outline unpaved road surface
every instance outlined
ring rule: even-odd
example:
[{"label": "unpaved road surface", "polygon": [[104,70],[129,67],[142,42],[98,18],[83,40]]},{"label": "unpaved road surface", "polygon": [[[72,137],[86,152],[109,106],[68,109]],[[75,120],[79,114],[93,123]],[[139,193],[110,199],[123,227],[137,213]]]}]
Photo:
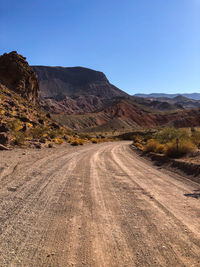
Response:
[{"label": "unpaved road surface", "polygon": [[32,150],[19,150],[0,152],[0,266],[20,266],[35,267],[46,266],[50,267],[83,266],[97,267],[102,266],[152,266],[166,266],[170,267],[179,266],[200,266],[200,201],[199,196],[200,185],[171,173],[166,173],[142,159],[131,150],[129,142],[114,142],[82,147],[64,146],[56,149]]}]

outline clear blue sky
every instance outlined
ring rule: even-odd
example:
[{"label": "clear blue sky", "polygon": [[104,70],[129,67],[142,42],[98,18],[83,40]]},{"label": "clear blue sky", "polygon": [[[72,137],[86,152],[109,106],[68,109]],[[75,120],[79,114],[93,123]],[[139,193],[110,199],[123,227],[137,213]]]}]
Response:
[{"label": "clear blue sky", "polygon": [[200,0],[55,0],[0,0],[0,54],[15,50],[27,57],[28,62],[33,65],[84,66],[104,72],[112,83],[131,94],[138,93],[163,92],[167,93],[200,92]]}]

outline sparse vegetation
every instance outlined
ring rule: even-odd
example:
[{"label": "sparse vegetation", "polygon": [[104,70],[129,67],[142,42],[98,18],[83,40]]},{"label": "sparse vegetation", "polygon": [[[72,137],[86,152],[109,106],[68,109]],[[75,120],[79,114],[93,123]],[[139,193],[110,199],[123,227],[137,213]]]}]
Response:
[{"label": "sparse vegetation", "polygon": [[167,144],[165,143],[171,142],[176,139],[182,140],[184,139],[188,139],[190,138],[189,133],[189,131],[185,129],[177,129],[173,127],[168,127],[164,128],[160,131],[155,134],[154,137],[157,140],[162,144]]},{"label": "sparse vegetation", "polygon": [[20,131],[16,132],[13,134],[13,140],[15,145],[20,146],[24,144],[26,136],[24,133],[25,132],[18,132]]},{"label": "sparse vegetation", "polygon": [[165,147],[164,145],[159,143],[158,141],[154,139],[152,139],[148,140],[148,141],[145,147],[144,146],[144,151],[146,152],[150,152],[161,153],[161,154],[165,152]]},{"label": "sparse vegetation", "polygon": [[10,145],[24,146],[28,146],[35,143],[40,143],[47,146],[51,143],[57,144],[61,144],[68,141],[68,137],[72,135],[72,131],[64,127],[60,126],[47,117],[45,113],[36,106],[33,105],[25,100],[20,96],[14,92],[9,90],[4,86],[0,85],[0,117],[1,125],[5,125],[8,129],[11,140]]},{"label": "sparse vegetation", "polygon": [[200,131],[198,130],[194,130],[190,132],[192,133],[191,136],[192,141],[199,149],[200,147]]},{"label": "sparse vegetation", "polygon": [[97,138],[92,138],[91,140],[93,144],[97,144],[98,142]]},{"label": "sparse vegetation", "polygon": [[180,140],[178,144],[177,144],[175,140],[166,144],[165,149],[165,155],[166,155],[173,158],[180,157],[185,155],[195,150],[196,148],[195,144],[190,141],[191,140],[187,140],[181,139],[183,140]]},{"label": "sparse vegetation", "polygon": [[158,130],[153,134],[143,134],[145,133],[134,135],[132,136],[133,144],[138,148],[148,153],[151,152],[163,154],[169,157],[177,158],[188,154],[191,152],[195,151],[200,144],[200,131],[194,129],[180,129],[172,127],[168,127]]}]

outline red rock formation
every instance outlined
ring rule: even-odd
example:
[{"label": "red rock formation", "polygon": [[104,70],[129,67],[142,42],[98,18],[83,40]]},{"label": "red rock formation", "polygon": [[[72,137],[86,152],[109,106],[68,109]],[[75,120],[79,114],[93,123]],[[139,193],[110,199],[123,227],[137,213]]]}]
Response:
[{"label": "red rock formation", "polygon": [[35,104],[39,102],[39,84],[37,76],[33,70],[29,65],[26,60],[22,55],[20,55],[15,51],[12,52],[3,54],[0,58],[0,82],[11,90],[12,90],[19,94],[24,98],[29,101]]},{"label": "red rock formation", "polygon": [[80,67],[74,67],[70,68],[60,67],[33,66],[33,68],[37,74],[39,79],[40,85],[41,97],[43,101],[45,109],[53,113],[78,114],[82,114],[96,111],[102,108],[107,101],[114,98],[119,97],[128,97],[128,95],[113,85],[109,83],[109,82],[105,75],[101,72],[86,68]]}]

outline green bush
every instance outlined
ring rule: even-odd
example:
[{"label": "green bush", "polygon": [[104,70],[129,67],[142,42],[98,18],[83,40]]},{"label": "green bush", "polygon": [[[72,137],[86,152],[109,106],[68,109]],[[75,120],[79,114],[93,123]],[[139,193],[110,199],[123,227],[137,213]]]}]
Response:
[{"label": "green bush", "polygon": [[154,138],[160,142],[161,144],[165,144],[174,140],[178,138],[180,140],[184,139],[188,139],[190,138],[189,133],[187,130],[181,129],[176,129],[172,127],[169,127],[165,128],[156,134]]}]

